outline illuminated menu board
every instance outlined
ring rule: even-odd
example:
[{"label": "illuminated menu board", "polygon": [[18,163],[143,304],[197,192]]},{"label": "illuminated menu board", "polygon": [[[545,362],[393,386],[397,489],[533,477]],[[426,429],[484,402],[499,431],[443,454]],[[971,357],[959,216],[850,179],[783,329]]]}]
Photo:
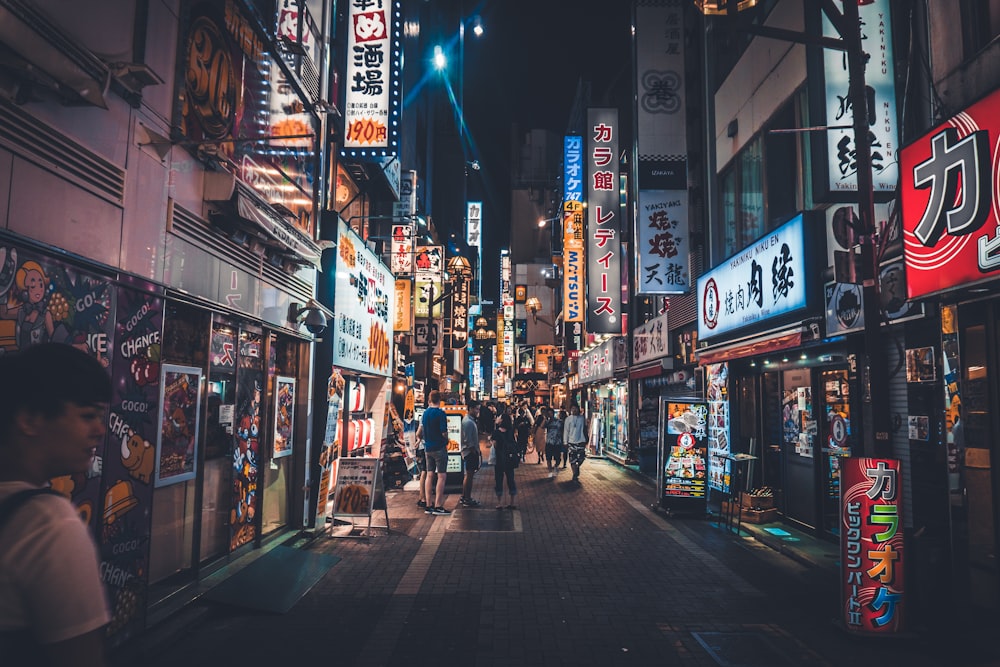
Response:
[{"label": "illuminated menu board", "polygon": [[662,492],[664,500],[675,498],[707,498],[707,458],[709,409],[707,403],[689,403],[662,401],[661,406],[661,436],[663,440],[663,473]]}]

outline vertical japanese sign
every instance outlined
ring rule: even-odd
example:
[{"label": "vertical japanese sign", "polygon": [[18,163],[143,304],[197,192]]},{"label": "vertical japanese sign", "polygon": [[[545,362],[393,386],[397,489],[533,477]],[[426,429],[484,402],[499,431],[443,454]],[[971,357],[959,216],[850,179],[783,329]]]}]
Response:
[{"label": "vertical japanese sign", "polygon": [[1000,197],[996,191],[1000,176],[1000,147],[996,140],[1000,127],[1000,91],[996,91],[940,125],[901,151],[901,177],[903,234],[906,270],[907,295],[911,299],[1000,276]]},{"label": "vertical japanese sign", "polygon": [[448,347],[452,349],[464,349],[468,343],[468,311],[470,290],[468,280],[459,277],[453,283],[453,291],[447,300],[448,304],[446,308],[451,321],[451,332]]},{"label": "vertical japanese sign", "polygon": [[395,282],[395,303],[393,329],[396,332],[410,331],[412,329],[413,283],[412,279],[408,278],[397,278]]},{"label": "vertical japanese sign", "polygon": [[[861,24],[862,48],[865,54],[865,73],[867,112],[871,149],[873,186],[874,192],[890,193],[895,190],[899,176],[897,151],[898,135],[894,80],[894,64],[889,0],[872,0],[858,5]],[[831,129],[824,133],[827,137],[828,187],[830,193],[857,191],[856,149],[854,144],[853,117],[849,95],[849,80],[846,52],[826,48],[823,52],[823,63],[826,91],[826,121],[828,125],[849,126],[845,129]],[[823,13],[823,34],[827,37],[839,38],[839,32]],[[842,7],[843,1],[837,1],[836,6]]]},{"label": "vertical japanese sign", "polygon": [[569,135],[564,137],[563,250],[564,273],[563,318],[565,322],[583,322],[585,310],[584,296],[585,292],[585,239],[583,204],[583,184],[585,179],[583,138],[579,136]]},{"label": "vertical japanese sign", "polygon": [[395,276],[412,274],[414,270],[413,226],[406,224],[392,226],[392,231],[390,261],[390,268]]},{"label": "vertical japanese sign", "polygon": [[343,152],[352,156],[371,157],[382,157],[395,154],[399,142],[398,123],[401,88],[400,76],[392,74],[400,70],[401,52],[392,45],[399,43],[400,20],[396,0],[349,0],[348,6],[347,29],[348,33],[345,106],[344,115],[345,130]]},{"label": "vertical japanese sign", "polygon": [[591,333],[622,334],[620,227],[620,212],[618,142],[618,110],[611,108],[590,108],[588,112],[587,159],[587,185],[588,201],[586,234],[587,280],[587,303],[586,330]]},{"label": "vertical japanese sign", "polygon": [[482,202],[476,201],[467,202],[467,223],[466,234],[467,246],[480,248],[482,244]]},{"label": "vertical japanese sign", "polygon": [[902,631],[904,623],[905,598],[904,575],[905,570],[901,488],[899,461],[873,458],[841,458],[841,547],[843,606],[843,618],[848,630],[863,634],[890,634]]},{"label": "vertical japanese sign", "polygon": [[638,185],[638,209],[636,217],[636,293],[641,294],[682,294],[690,289],[688,261],[689,247],[688,232],[687,153],[685,113],[683,1],[679,0],[655,0],[636,4],[636,87],[639,97],[637,109]]},{"label": "vertical japanese sign", "polygon": [[502,312],[502,317],[498,325],[500,325],[497,362],[506,365],[512,365],[513,361],[514,329],[514,301],[511,283],[511,273],[512,267],[509,249],[502,249],[500,255],[500,289]]}]

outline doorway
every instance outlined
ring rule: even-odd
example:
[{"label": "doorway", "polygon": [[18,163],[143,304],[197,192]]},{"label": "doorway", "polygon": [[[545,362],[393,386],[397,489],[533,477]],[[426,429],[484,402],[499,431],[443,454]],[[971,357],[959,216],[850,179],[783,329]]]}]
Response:
[{"label": "doorway", "polygon": [[782,371],[782,402],[781,409],[782,431],[782,451],[784,462],[784,513],[787,518],[810,528],[818,527],[818,516],[816,499],[815,444],[818,433],[813,403],[812,373],[807,367]]}]

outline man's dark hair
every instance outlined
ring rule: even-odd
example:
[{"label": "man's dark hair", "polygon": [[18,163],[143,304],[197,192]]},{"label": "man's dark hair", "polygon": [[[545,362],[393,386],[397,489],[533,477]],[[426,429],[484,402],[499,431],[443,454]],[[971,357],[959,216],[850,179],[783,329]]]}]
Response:
[{"label": "man's dark hair", "polygon": [[67,403],[86,406],[110,402],[112,390],[109,374],[98,360],[74,347],[58,343],[42,343],[28,348],[24,351],[0,355],[0,433],[7,433],[16,414],[23,409],[52,419],[62,413]]},{"label": "man's dark hair", "polygon": [[440,403],[441,398],[439,390],[434,390],[429,393],[428,400],[428,404]]}]

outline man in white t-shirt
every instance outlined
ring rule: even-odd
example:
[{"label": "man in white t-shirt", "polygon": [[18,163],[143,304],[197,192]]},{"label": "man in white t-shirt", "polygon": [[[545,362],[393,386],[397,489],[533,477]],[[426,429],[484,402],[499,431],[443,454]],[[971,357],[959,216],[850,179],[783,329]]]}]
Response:
[{"label": "man in white t-shirt", "polygon": [[[50,492],[41,492],[52,478],[87,472],[104,440],[112,383],[99,361],[68,345],[44,343],[18,353],[0,355],[0,509],[0,548],[0,662],[7,667],[23,665],[68,665],[92,667],[104,665],[104,628],[110,620],[105,590],[100,577],[96,547],[87,528],[68,499]],[[21,493],[35,489],[35,495]]]}]

